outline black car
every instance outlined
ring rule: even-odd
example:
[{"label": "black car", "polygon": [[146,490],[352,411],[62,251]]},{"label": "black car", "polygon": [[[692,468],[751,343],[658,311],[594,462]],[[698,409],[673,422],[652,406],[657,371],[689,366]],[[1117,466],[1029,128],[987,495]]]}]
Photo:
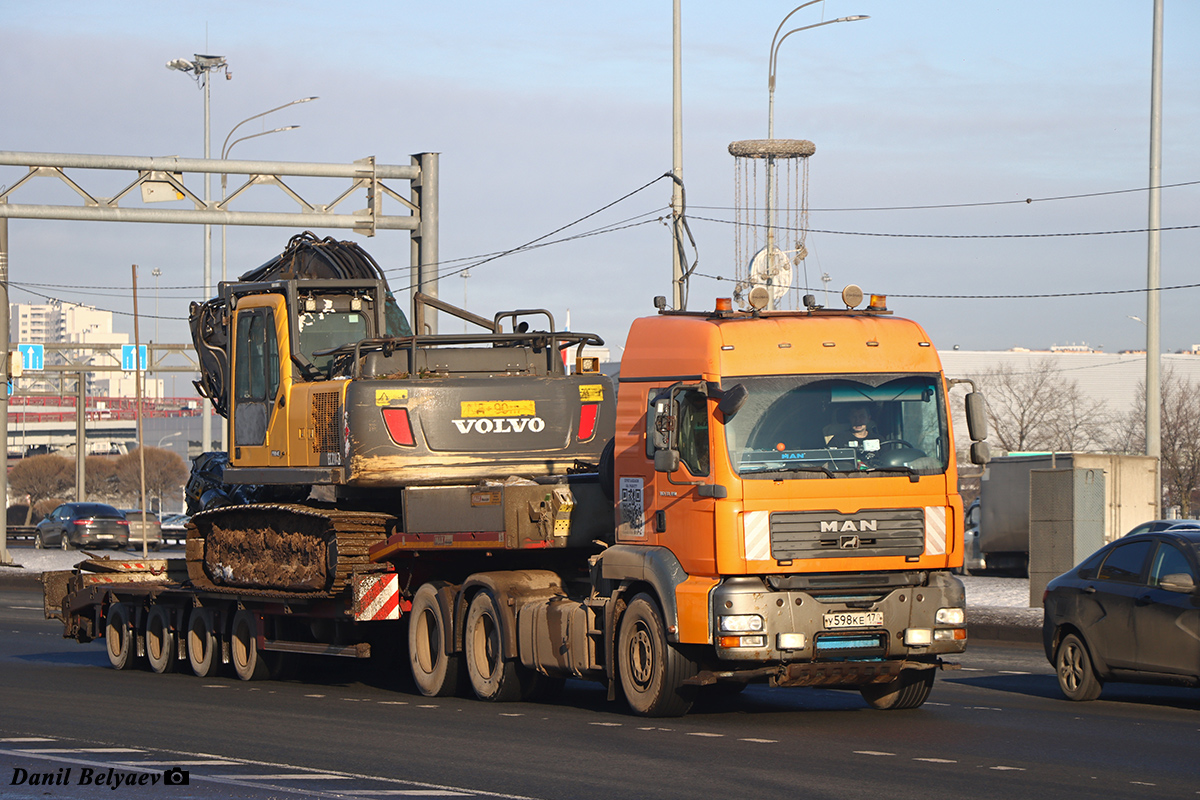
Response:
[{"label": "black car", "polygon": [[122,512],[111,506],[99,503],[74,502],[60,505],[38,523],[35,538],[35,548],[60,547],[65,550],[81,547],[112,547],[120,549],[126,547],[129,537],[129,524]]},{"label": "black car", "polygon": [[1099,696],[1105,681],[1161,682],[1200,686],[1200,530],[1193,528],[1131,534],[1106,545],[1073,569],[1049,582],[1044,597],[1043,641],[1047,657],[1055,667],[1061,689],[1070,700],[1091,700]]}]

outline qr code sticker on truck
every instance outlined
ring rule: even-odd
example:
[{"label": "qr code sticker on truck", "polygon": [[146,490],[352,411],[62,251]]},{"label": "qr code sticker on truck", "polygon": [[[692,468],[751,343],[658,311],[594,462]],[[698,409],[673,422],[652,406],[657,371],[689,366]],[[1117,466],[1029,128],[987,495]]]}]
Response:
[{"label": "qr code sticker on truck", "polygon": [[619,538],[645,538],[645,511],[643,485],[643,480],[638,477],[621,477],[619,481],[621,517],[621,523],[619,531]]}]

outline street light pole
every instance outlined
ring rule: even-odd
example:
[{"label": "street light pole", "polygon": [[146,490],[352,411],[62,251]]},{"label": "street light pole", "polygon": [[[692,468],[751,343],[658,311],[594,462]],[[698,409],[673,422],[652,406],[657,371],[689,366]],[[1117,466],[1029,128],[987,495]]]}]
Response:
[{"label": "street light pole", "polygon": [[[787,20],[797,12],[822,0],[809,0],[788,13],[778,26],[772,39],[769,55],[769,68],[768,91],[769,97],[768,120],[768,139],[774,139],[774,98],[776,82],[776,71],[778,51],[784,40],[795,33],[837,23],[870,19],[865,15],[854,15],[826,21],[792,29],[780,36]],[[769,260],[773,259],[775,236],[775,204],[774,200],[775,184],[775,158],[768,155],[766,159],[766,202],[765,209],[767,242],[765,251]]]},{"label": "street light pole", "polygon": [[[196,54],[193,61],[182,59],[175,59],[166,64],[166,68],[180,71],[193,73],[195,80],[202,85],[204,92],[204,160],[210,159],[211,132],[210,95],[210,74],[216,71],[225,70],[227,80],[232,78],[226,59],[222,56]],[[211,225],[204,224],[204,233],[203,299],[207,300],[211,295]],[[212,412],[211,399],[203,398],[202,447],[205,452],[212,450],[211,420]],[[204,173],[203,200],[206,211],[211,206],[210,199],[211,182],[209,173]]]},{"label": "street light pole", "polygon": [[[1153,13],[1149,193],[1146,341],[1146,416],[1145,425],[1146,455],[1159,458],[1161,454],[1160,312],[1161,258],[1160,242],[1161,210],[1162,41],[1163,31],[1163,0],[1155,0]],[[1161,504],[1161,491],[1157,491],[1155,501],[1156,510]]]},{"label": "street light pole", "polygon": [[153,268],[150,274],[155,278],[156,284],[155,288],[156,292],[155,317],[155,334],[154,341],[157,343],[161,341],[159,338],[159,329],[158,325],[159,319],[159,279],[162,273],[161,269],[157,268]]}]

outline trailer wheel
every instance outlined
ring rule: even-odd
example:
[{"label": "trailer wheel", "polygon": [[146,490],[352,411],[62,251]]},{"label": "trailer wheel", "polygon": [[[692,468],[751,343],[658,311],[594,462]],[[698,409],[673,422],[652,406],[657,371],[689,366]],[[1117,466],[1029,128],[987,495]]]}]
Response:
[{"label": "trailer wheel", "polygon": [[465,658],[468,676],[476,696],[482,700],[496,702],[508,702],[520,700],[526,688],[522,686],[522,666],[514,661],[503,660],[500,615],[494,599],[487,591],[480,591],[472,600],[469,606],[465,630]]},{"label": "trailer wheel", "polygon": [[682,716],[690,709],[697,693],[697,687],[685,684],[686,679],[696,674],[697,665],[667,641],[664,624],[657,604],[651,596],[643,593],[633,597],[621,619],[617,649],[618,670],[624,695],[634,715],[652,717]]},{"label": "trailer wheel", "polygon": [[123,670],[132,668],[135,663],[136,642],[131,623],[131,609],[126,603],[112,603],[107,610],[105,634],[106,648],[111,665],[116,669]]},{"label": "trailer wheel", "polygon": [[244,681],[266,679],[269,675],[269,668],[258,648],[258,632],[260,624],[259,615],[249,611],[241,610],[235,613],[232,626],[231,647],[231,654],[234,670],[238,678]]},{"label": "trailer wheel", "polygon": [[176,665],[176,632],[172,624],[173,608],[155,603],[150,609],[147,615],[145,625],[145,646],[148,663],[155,673],[163,673],[174,672]]},{"label": "trailer wheel", "polygon": [[427,582],[417,590],[414,597],[408,625],[408,652],[411,671],[416,685],[421,694],[431,697],[451,696],[456,693],[459,683],[461,655],[444,653],[445,634],[447,627],[442,608],[437,600],[437,585]]},{"label": "trailer wheel", "polygon": [[215,630],[214,614],[211,609],[197,608],[191,612],[188,623],[187,636],[187,648],[189,664],[197,677],[208,677],[216,674],[219,666],[218,641]]},{"label": "trailer wheel", "polygon": [[864,685],[859,689],[863,697],[873,708],[881,710],[900,710],[917,708],[927,700],[931,692],[935,678],[935,669],[905,669],[894,679],[886,683]]}]

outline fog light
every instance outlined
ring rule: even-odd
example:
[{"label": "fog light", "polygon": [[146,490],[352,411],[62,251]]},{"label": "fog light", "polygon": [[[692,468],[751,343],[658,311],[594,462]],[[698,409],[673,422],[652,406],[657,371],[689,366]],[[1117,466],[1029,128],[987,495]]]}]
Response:
[{"label": "fog light", "polygon": [[727,615],[719,617],[719,630],[722,632],[741,632],[762,631],[764,626],[763,619],[760,615]]},{"label": "fog light", "polygon": [[932,643],[932,629],[916,628],[910,628],[905,630],[904,637],[904,643],[908,646],[926,646]]},{"label": "fog light", "polygon": [[780,633],[777,637],[777,649],[781,650],[803,650],[806,646],[806,635],[803,633]]},{"label": "fog light", "polygon": [[963,608],[940,608],[936,613],[935,620],[937,624],[952,625],[962,625],[965,621],[965,613]]}]

